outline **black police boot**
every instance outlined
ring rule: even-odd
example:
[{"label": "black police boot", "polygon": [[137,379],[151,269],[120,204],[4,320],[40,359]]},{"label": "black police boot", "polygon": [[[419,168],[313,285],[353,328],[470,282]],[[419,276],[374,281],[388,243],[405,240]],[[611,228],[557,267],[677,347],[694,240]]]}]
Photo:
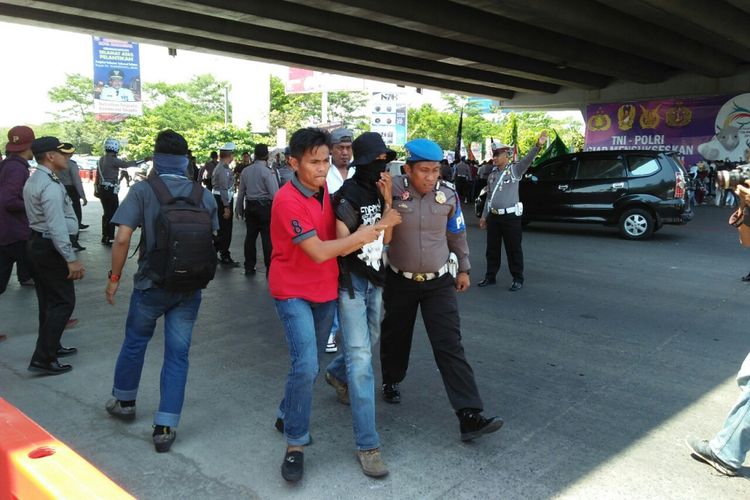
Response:
[{"label": "black police boot", "polygon": [[401,397],[399,387],[397,383],[391,384],[385,384],[385,382],[382,386],[382,397],[385,402],[393,404],[397,404],[401,402]]},{"label": "black police boot", "polygon": [[523,287],[523,282],[515,280],[513,280],[513,281],[510,287],[509,286],[509,291],[515,292],[521,290]]},{"label": "black police boot", "polygon": [[456,412],[458,419],[459,417],[461,438],[462,441],[470,441],[486,434],[494,432],[500,429],[504,422],[498,417],[492,417],[488,419],[483,417],[480,410],[469,408],[465,408]]}]

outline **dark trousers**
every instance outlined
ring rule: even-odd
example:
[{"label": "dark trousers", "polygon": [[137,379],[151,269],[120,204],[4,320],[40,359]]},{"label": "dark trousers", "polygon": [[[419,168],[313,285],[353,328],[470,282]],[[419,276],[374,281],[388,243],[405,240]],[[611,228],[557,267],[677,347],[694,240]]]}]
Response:
[{"label": "dark trousers", "polygon": [[119,206],[119,198],[113,188],[109,188],[102,186],[100,190],[100,199],[103,207],[102,224],[102,240],[108,239],[113,241],[115,233],[115,225],[110,222],[115,212]]},{"label": "dark trousers", "polygon": [[65,186],[66,191],[72,202],[73,208],[77,218],[80,226],[82,220],[82,209],[79,195],[77,190],[75,186]]},{"label": "dark trousers", "polygon": [[462,202],[467,199],[467,191],[469,187],[469,183],[468,178],[461,176],[456,176],[455,181],[455,187],[460,199]]},{"label": "dark trousers", "polygon": [[225,206],[222,201],[220,195],[214,195],[218,209],[219,227],[215,241],[215,247],[221,258],[230,258],[230,252],[229,250],[232,238],[233,218],[233,212],[232,201],[229,202],[230,216],[227,220],[224,217],[224,210]]},{"label": "dark trousers", "polygon": [[252,200],[245,200],[245,219],[247,231],[244,244],[245,270],[254,270],[257,261],[256,252],[256,243],[258,235],[260,234],[264,260],[267,272],[270,266],[272,249],[270,234],[271,212],[271,200],[258,201]]},{"label": "dark trousers", "polygon": [[400,276],[388,269],[383,294],[385,315],[381,327],[380,353],[383,383],[399,383],[404,379],[407,371],[417,310],[421,306],[421,312],[436,362],[452,407],[456,410],[467,408],[483,409],[471,366],[467,363],[461,342],[460,321],[454,280],[450,274],[420,283]]},{"label": "dark trousers", "polygon": [[473,193],[472,201],[477,198],[480,194],[482,189],[487,185],[487,179],[477,178],[475,182]]},{"label": "dark trousers", "polygon": [[26,249],[26,241],[19,241],[6,245],[0,246],[0,294],[5,292],[11,276],[14,262],[16,265],[17,276],[20,283],[28,280],[32,277]]},{"label": "dark trousers", "polygon": [[524,279],[523,273],[524,267],[522,245],[522,217],[511,214],[499,215],[489,214],[487,220],[487,235],[486,256],[487,266],[486,277],[494,280],[501,264],[501,242],[504,244],[509,269],[513,279],[522,283]]},{"label": "dark trousers", "polygon": [[66,277],[69,273],[67,263],[55,249],[52,241],[41,237],[38,233],[34,233],[27,245],[28,253],[36,286],[36,291],[39,309],[39,321],[38,338],[32,360],[46,363],[57,359],[56,351],[60,346],[60,340],[66,325],[72,314],[75,306],[75,291],[74,282]]}]

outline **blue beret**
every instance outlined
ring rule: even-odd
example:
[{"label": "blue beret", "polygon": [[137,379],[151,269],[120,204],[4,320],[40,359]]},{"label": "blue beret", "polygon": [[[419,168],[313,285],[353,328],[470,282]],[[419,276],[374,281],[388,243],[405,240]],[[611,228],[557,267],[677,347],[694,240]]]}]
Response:
[{"label": "blue beret", "polygon": [[444,158],[442,149],[438,144],[428,139],[420,138],[407,142],[404,146],[408,152],[407,162],[430,161],[440,161]]}]

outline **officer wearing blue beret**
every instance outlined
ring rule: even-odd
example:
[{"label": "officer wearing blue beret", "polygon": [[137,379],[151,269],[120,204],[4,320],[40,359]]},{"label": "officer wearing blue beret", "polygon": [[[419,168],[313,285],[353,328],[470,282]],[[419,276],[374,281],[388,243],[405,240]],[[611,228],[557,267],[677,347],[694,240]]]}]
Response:
[{"label": "officer wearing blue beret", "polygon": [[454,187],[445,181],[439,181],[440,162],[443,158],[443,152],[439,145],[427,139],[416,139],[405,144],[408,154],[403,175],[394,177],[392,183],[392,205],[401,215],[402,223],[394,227],[388,253],[388,266],[383,296],[385,314],[381,327],[381,362],[383,383],[382,390],[383,399],[389,403],[399,403],[401,398],[398,384],[405,378],[408,364],[417,309],[421,307],[422,316],[448,397],[460,421],[461,440],[468,441],[499,429],[504,422],[498,417],[486,418],[481,414],[483,407],[471,367],[466,360],[461,342],[460,324],[456,291],[465,291],[470,285],[469,273],[470,267],[466,230],[459,199]]}]

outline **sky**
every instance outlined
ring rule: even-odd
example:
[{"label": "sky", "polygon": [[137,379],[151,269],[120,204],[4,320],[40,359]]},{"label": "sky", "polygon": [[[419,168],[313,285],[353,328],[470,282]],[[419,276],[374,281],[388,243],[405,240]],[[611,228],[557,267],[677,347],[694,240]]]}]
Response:
[{"label": "sky", "polygon": [[[0,78],[0,126],[41,123],[52,119],[50,112],[57,109],[57,105],[49,101],[47,93],[50,88],[64,83],[66,75],[77,73],[93,77],[92,40],[90,35],[25,25],[0,22],[0,41],[4,78]],[[140,43],[141,74],[143,82],[157,82],[176,83],[186,81],[198,74],[212,73],[220,80],[228,80],[232,85],[231,99],[235,113],[242,108],[255,128],[268,118],[268,75],[274,74],[286,80],[289,68],[283,66],[179,49],[176,57],[168,56],[167,47]],[[428,101],[439,108],[443,105],[439,92],[426,89],[422,94],[410,93],[410,106],[417,106]],[[368,86],[371,90],[395,89],[395,85],[369,81]],[[555,117],[576,116],[582,121],[579,111],[549,113]],[[18,50],[7,50],[13,46]]]}]

